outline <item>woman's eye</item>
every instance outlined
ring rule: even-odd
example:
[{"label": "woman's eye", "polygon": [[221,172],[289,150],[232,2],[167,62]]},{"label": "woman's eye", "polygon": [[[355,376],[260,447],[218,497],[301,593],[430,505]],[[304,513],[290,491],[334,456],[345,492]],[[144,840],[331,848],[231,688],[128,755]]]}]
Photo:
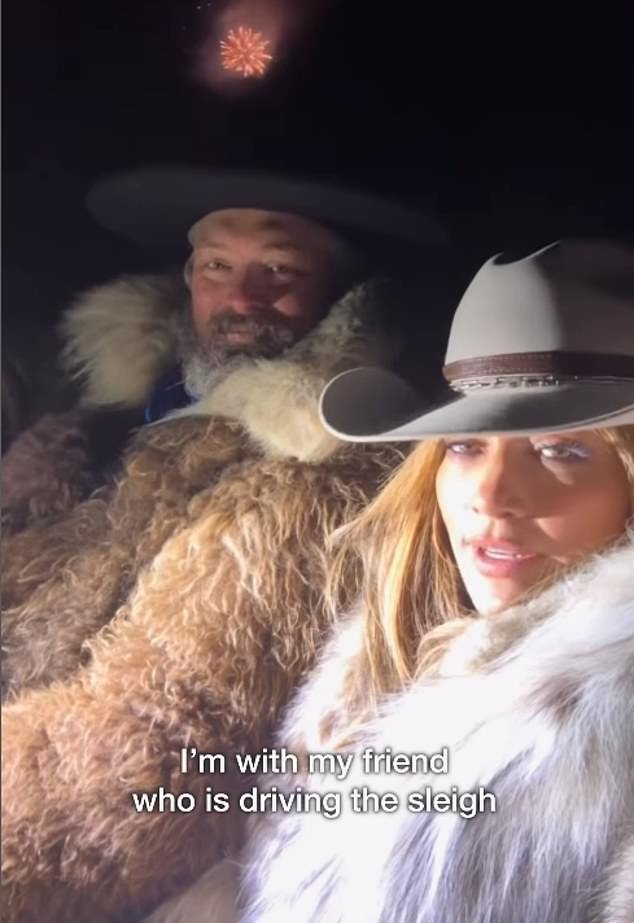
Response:
[{"label": "woman's eye", "polygon": [[544,459],[558,461],[577,461],[589,458],[590,454],[589,448],[583,444],[578,442],[573,442],[563,441],[537,445],[536,449]]},{"label": "woman's eye", "polygon": [[475,454],[478,448],[477,443],[470,441],[463,441],[459,442],[446,442],[445,445],[446,451],[452,454],[462,456]]},{"label": "woman's eye", "polygon": [[211,260],[206,262],[202,265],[203,270],[210,271],[223,271],[229,269],[228,265],[218,260]]}]

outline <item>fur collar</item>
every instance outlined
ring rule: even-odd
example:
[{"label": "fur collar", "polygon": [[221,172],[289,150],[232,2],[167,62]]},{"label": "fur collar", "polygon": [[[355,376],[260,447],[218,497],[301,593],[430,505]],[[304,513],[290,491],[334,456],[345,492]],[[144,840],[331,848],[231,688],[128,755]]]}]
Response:
[{"label": "fur collar", "polygon": [[[253,900],[247,923],[290,923],[298,920],[325,923],[437,923],[582,923],[633,919],[634,895],[631,889],[634,846],[634,545],[631,539],[625,546],[608,552],[534,601],[492,618],[477,619],[450,647],[438,676],[422,681],[390,701],[358,746],[401,753],[436,753],[448,747],[449,772],[439,775],[364,774],[358,754],[346,782],[312,777],[307,788],[342,792],[342,814],[335,820],[316,813],[292,814],[263,821],[250,849],[248,889]],[[341,670],[359,647],[358,619],[343,628],[291,712],[282,740],[292,750],[327,751],[331,742],[322,731],[327,709],[341,684]],[[413,813],[405,808],[409,794],[427,787],[439,792],[493,792],[497,810],[465,819],[454,813]],[[396,813],[351,814],[347,793],[353,785],[398,795],[401,807]]]},{"label": "fur collar", "polygon": [[176,340],[173,318],[187,296],[183,283],[173,276],[137,275],[121,277],[113,282],[95,287],[83,293],[65,313],[60,326],[60,332],[65,344],[62,353],[62,364],[71,377],[80,380],[82,387],[81,403],[86,407],[97,408],[120,406],[135,408],[145,405],[158,379],[175,360]]},{"label": "fur collar", "polygon": [[[318,414],[318,398],[325,385],[337,373],[358,365],[390,365],[398,351],[396,341],[386,334],[381,318],[386,311],[387,285],[372,281],[353,289],[334,305],[323,321],[302,340],[276,360],[255,360],[236,369],[197,403],[166,418],[195,415],[219,415],[239,421],[262,450],[273,457],[294,457],[304,461],[322,461],[341,444],[323,429]],[[61,325],[66,344],[62,357],[68,373],[83,381],[82,403],[88,407],[118,406],[143,407],[159,377],[175,361],[176,343],[173,318],[188,294],[176,278],[160,276],[131,276],[86,292],[67,312]]]}]

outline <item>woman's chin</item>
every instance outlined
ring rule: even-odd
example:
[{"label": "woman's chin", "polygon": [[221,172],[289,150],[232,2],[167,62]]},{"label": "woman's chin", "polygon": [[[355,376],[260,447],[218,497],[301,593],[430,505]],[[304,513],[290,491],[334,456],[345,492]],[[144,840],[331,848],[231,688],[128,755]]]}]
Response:
[{"label": "woman's chin", "polygon": [[466,582],[468,592],[475,609],[482,615],[495,615],[514,605],[527,595],[539,581],[522,582],[506,578],[484,578],[480,577],[476,580]]},{"label": "woman's chin", "polygon": [[466,589],[476,611],[483,615],[496,614],[519,602],[541,584],[549,571],[549,560],[540,554],[514,567],[499,567],[500,573],[496,573],[493,566],[488,573],[472,556],[461,562],[460,572]]}]

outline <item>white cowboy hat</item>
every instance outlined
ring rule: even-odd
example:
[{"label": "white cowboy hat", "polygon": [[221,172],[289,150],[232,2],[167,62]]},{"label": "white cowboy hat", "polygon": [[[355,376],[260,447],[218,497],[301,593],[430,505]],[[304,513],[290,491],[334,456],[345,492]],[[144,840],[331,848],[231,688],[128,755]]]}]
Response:
[{"label": "white cowboy hat", "polygon": [[450,435],[497,434],[521,435],[535,432],[597,428],[634,423],[634,247],[606,241],[561,240],[519,261],[509,262],[499,255],[488,261],[477,273],[461,300],[453,319],[443,373],[449,385],[445,400],[430,407],[413,388],[397,375],[377,368],[361,368],[342,373],[330,382],[321,396],[320,411],[325,427],[336,436],[350,442],[409,441]]}]

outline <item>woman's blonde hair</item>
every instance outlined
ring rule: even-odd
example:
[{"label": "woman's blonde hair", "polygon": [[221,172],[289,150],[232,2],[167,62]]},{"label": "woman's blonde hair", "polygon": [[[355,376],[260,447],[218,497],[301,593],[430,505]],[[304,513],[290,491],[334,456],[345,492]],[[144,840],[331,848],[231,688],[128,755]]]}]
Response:
[{"label": "woman's blonde hair", "polygon": [[[436,662],[449,640],[464,623],[464,618],[474,615],[452,554],[436,498],[436,476],[444,455],[444,442],[428,441],[418,445],[405,460],[381,492],[357,519],[337,531],[333,537],[334,551],[327,588],[328,599],[333,610],[340,610],[343,599],[340,589],[345,583],[344,577],[356,569],[357,585],[365,614],[364,649],[348,682],[348,697],[363,704],[364,711],[369,711],[381,696],[401,688]],[[634,511],[634,425],[597,431],[617,452],[630,483]]]}]

